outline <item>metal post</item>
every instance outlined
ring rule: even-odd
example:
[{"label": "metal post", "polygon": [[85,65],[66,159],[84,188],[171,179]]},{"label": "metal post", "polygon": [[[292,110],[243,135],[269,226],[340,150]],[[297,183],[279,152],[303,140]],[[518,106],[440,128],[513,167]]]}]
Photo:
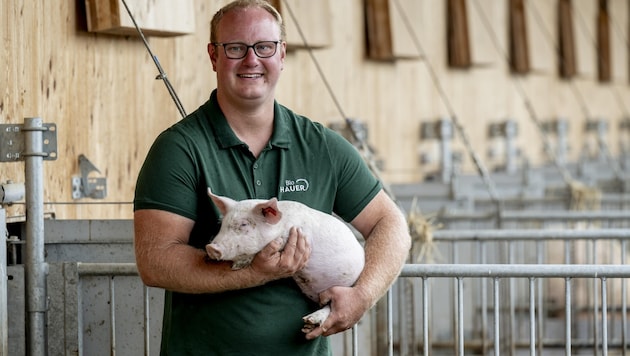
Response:
[{"label": "metal post", "polygon": [[0,355],[4,356],[8,356],[8,299],[7,294],[8,290],[7,279],[8,281],[6,264],[7,258],[7,253],[6,249],[7,243],[6,210],[0,207],[0,240],[1,238],[0,247]]},{"label": "metal post", "polygon": [[25,197],[27,218],[26,225],[25,276],[26,284],[27,340],[27,355],[47,355],[46,325],[47,297],[46,284],[47,266],[44,260],[43,195],[43,157],[47,154],[43,153],[43,131],[45,131],[41,118],[25,118],[23,131],[25,135],[25,150],[23,154],[25,161],[26,193]]},{"label": "metal post", "polygon": [[451,122],[447,119],[442,119],[436,124],[440,126],[439,127],[440,147],[441,159],[441,166],[442,182],[446,183],[451,181],[452,174],[454,169],[453,164],[453,154],[451,146],[451,141],[453,138],[453,131]]}]

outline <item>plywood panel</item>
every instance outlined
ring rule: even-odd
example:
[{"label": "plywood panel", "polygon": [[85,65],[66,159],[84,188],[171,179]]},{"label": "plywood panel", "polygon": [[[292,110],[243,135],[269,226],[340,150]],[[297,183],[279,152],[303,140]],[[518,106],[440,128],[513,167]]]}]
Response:
[{"label": "plywood panel", "polygon": [[611,30],[612,66],[613,82],[620,84],[625,84],[630,83],[629,67],[630,65],[629,57],[630,53],[630,37],[628,22],[628,17],[630,14],[630,5],[628,1],[624,0],[609,0],[609,7]]},{"label": "plywood panel", "polygon": [[587,78],[590,80],[597,77],[596,33],[597,5],[597,1],[573,1],[574,19],[576,42],[577,64],[577,69],[578,75],[582,78]]},{"label": "plywood panel", "polygon": [[[88,31],[124,35],[136,35],[136,27],[128,13],[130,12],[138,25],[145,35],[164,36],[173,36],[192,33],[195,27],[194,20],[194,0],[179,0],[175,2],[167,0],[125,0],[84,0],[86,8]],[[129,9],[129,12],[125,6],[125,2]]]},{"label": "plywood panel", "polygon": [[[330,1],[329,28],[334,35],[330,42],[313,53],[323,73],[318,71],[309,52],[295,48],[289,52],[277,91],[278,100],[295,111],[325,124],[342,121],[343,115],[368,123],[370,143],[385,163],[384,178],[389,182],[417,181],[436,166],[420,162],[420,152],[433,150],[436,141],[421,140],[418,133],[421,123],[448,117],[451,109],[460,119],[475,149],[485,162],[488,149],[486,131],[489,124],[511,118],[517,121],[519,128],[517,144],[532,164],[544,162],[539,134],[531,121],[526,104],[528,100],[539,119],[565,117],[570,121],[571,161],[576,159],[584,139],[583,127],[585,116],[575,90],[585,99],[590,116],[608,118],[610,128],[616,128],[625,111],[621,103],[630,103],[630,90],[627,82],[614,82],[614,90],[596,81],[593,43],[580,39],[580,63],[590,60],[591,75],[568,81],[559,79],[555,70],[541,70],[532,75],[516,78],[510,75],[505,61],[496,51],[488,38],[473,38],[493,64],[464,71],[448,69],[446,57],[446,6],[443,0],[401,1],[406,13],[413,16],[413,29],[425,52],[425,58],[382,63],[364,60],[363,0]],[[148,149],[158,133],[178,120],[180,116],[162,82],[155,79],[157,71],[142,42],[134,36],[114,36],[87,32],[85,1],[38,2],[18,0],[0,2],[0,37],[4,39],[0,59],[0,122],[22,123],[24,117],[39,116],[58,127],[58,160],[44,163],[46,211],[60,219],[81,218],[103,219],[130,218],[136,177]],[[191,35],[164,38],[150,37],[149,42],[177,92],[187,112],[192,112],[207,99],[216,82],[206,51],[210,18],[227,0],[194,0],[195,29]],[[83,153],[98,167],[108,183],[108,196],[102,200],[88,199],[72,200],[71,177],[79,173],[77,159]],[[491,25],[503,48],[507,48],[506,1],[478,1],[491,20]],[[539,68],[549,68],[550,47],[543,38],[532,42],[532,57]],[[24,181],[22,163],[0,163],[0,180]],[[626,1],[610,1],[616,8],[613,19],[616,27],[627,31],[628,23]],[[555,31],[555,6],[546,6],[553,1],[535,0],[541,15]],[[577,0],[582,14],[594,27],[593,6]],[[24,214],[23,204],[11,206],[10,215],[17,217]],[[462,168],[474,173],[471,161],[466,159]],[[460,138],[453,142],[455,149],[464,152]],[[521,81],[525,96],[516,89],[515,80]],[[619,54],[613,49],[615,66]],[[612,131],[610,142],[618,142]],[[324,85],[323,74],[332,92]],[[618,146],[611,144],[614,155]]]},{"label": "plywood panel", "polygon": [[329,0],[308,1],[296,0],[285,0],[281,1],[277,1],[280,5],[280,11],[284,19],[287,33],[287,45],[291,48],[304,48],[307,46],[314,48],[318,48],[330,46],[333,39],[331,24],[330,20],[332,15]]},{"label": "plywood panel", "polygon": [[526,10],[527,32],[531,46],[530,55],[532,72],[547,75],[554,75],[557,71],[558,45],[559,47],[558,30],[558,17],[557,13],[558,5],[558,1],[540,0],[529,0],[525,2]]},{"label": "plywood panel", "polygon": [[390,17],[390,21],[392,36],[392,49],[395,58],[404,59],[419,59],[422,55],[422,51],[419,39],[421,35],[421,29],[424,27],[426,12],[423,12],[423,2],[412,0],[389,0]]}]

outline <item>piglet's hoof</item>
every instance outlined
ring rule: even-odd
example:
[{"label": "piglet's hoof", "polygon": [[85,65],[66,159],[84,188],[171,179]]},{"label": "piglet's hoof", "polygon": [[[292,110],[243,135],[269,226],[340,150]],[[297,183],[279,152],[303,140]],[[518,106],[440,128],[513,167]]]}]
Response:
[{"label": "piglet's hoof", "polygon": [[322,324],[326,319],[330,313],[330,308],[328,305],[310,314],[303,317],[304,325],[302,329],[302,332],[306,333],[310,332]]}]

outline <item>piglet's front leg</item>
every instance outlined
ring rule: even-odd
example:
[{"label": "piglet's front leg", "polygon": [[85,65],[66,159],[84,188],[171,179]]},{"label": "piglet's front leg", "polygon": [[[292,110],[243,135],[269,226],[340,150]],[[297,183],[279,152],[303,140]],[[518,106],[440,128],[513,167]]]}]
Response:
[{"label": "piglet's front leg", "polygon": [[316,311],[303,317],[304,325],[302,329],[302,332],[306,333],[310,332],[322,324],[326,320],[330,313],[330,306],[326,304],[323,308]]}]

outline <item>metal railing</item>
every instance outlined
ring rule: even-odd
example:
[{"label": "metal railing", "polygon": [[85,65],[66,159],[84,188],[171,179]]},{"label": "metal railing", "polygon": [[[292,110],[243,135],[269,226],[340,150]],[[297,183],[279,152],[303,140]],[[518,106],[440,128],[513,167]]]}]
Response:
[{"label": "metal railing", "polygon": [[[455,315],[456,331],[452,345],[452,353],[459,355],[470,354],[475,352],[513,355],[516,349],[526,348],[531,355],[541,354],[549,347],[557,349],[561,343],[565,354],[570,356],[575,350],[575,343],[581,348],[591,346],[595,354],[607,355],[612,346],[625,355],[627,351],[627,291],[624,280],[622,291],[622,304],[619,309],[613,305],[609,305],[609,280],[630,278],[630,265],[564,265],[514,264],[440,264],[436,265],[406,264],[398,280],[419,279],[422,286],[422,293],[420,297],[422,340],[408,348],[411,352],[402,349],[400,343],[396,343],[394,335],[396,329],[392,318],[394,297],[391,290],[388,294],[388,322],[387,335],[389,355],[419,354],[429,355],[435,352],[434,345],[430,335],[432,316],[431,311],[437,308],[451,307],[443,304],[444,300],[430,299],[432,283],[439,279],[452,279],[455,283]],[[506,344],[503,335],[503,302],[499,292],[503,283],[509,283],[514,279],[527,279],[529,287],[528,301],[528,342],[524,344],[510,340],[511,344]],[[540,329],[545,325],[540,322],[545,313],[539,302],[539,285],[536,281],[558,277],[564,280],[564,340],[560,343],[556,340],[544,340]],[[110,344],[106,354],[116,355],[121,343],[128,341],[116,339],[116,276],[136,276],[137,271],[134,263],[76,263],[78,276],[109,276],[109,311]],[[585,312],[573,308],[572,291],[574,279],[588,279],[599,282],[599,304],[595,304],[591,312],[598,331],[594,337],[586,340],[573,337],[575,332],[572,318]],[[486,310],[492,313],[492,321],[486,319],[480,327],[485,330],[483,341],[468,340],[464,328],[465,314],[476,313],[477,306],[471,305],[465,297],[467,286],[479,280],[492,280],[492,301],[485,306]],[[149,320],[150,315],[148,294],[145,287],[145,297],[142,302],[144,313],[144,355],[151,355],[149,344],[150,325]],[[609,332],[610,313],[621,314],[622,340],[613,340]],[[374,335],[361,335],[355,327],[352,333],[352,355],[364,355],[366,350],[359,350],[359,339]],[[444,350],[445,345],[437,345],[438,349]]]}]

